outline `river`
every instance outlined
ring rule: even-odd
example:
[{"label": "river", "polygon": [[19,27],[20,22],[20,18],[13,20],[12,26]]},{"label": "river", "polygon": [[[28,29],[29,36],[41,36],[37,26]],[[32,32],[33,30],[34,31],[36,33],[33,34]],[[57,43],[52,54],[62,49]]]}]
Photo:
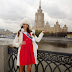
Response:
[{"label": "river", "polygon": [[[72,53],[72,40],[71,39],[70,40],[66,40],[66,39],[65,40],[62,38],[61,39],[58,38],[55,39],[55,38],[51,38],[51,39],[50,38],[43,38],[39,43],[37,43],[39,48],[38,48],[39,50],[48,50],[48,51],[65,52],[65,53]],[[4,46],[5,44],[12,44],[13,41],[13,39],[9,39],[9,38],[0,38],[0,46],[2,43]],[[62,39],[62,40],[61,40]]]},{"label": "river", "polygon": [[[37,43],[39,47],[38,49],[41,50],[52,51],[59,52],[68,53],[72,53],[72,40],[68,40],[64,39],[66,40],[62,39],[63,40],[56,38],[57,39],[53,38],[49,39],[51,38],[44,38],[38,43]],[[0,45],[3,44],[3,45],[8,44],[12,44],[13,40],[14,39],[4,38],[0,38]],[[42,70],[40,64],[39,66],[39,72]],[[32,67],[32,72],[34,72],[34,64]],[[47,72],[51,72],[49,70],[51,69],[47,68]],[[46,64],[44,61],[43,63],[44,67]],[[51,65],[54,70],[54,64]],[[27,65],[25,69],[26,71],[27,69]],[[61,68],[63,71],[63,66]],[[19,71],[20,70],[16,71],[19,72]],[[56,70],[56,72],[57,72],[57,71]]]}]

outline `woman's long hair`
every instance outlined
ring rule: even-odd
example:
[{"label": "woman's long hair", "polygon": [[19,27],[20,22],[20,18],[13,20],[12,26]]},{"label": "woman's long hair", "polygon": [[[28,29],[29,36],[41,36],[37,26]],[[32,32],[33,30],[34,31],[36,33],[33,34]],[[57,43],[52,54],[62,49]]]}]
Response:
[{"label": "woman's long hair", "polygon": [[[29,24],[27,30],[28,33],[32,32],[29,28]],[[21,28],[18,32],[18,37],[19,37],[21,30]],[[20,27],[23,28],[23,27],[24,26]]]}]

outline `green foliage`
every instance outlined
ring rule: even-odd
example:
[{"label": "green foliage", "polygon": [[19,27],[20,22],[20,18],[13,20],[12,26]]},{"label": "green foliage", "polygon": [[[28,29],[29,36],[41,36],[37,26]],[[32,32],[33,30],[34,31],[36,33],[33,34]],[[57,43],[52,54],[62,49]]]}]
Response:
[{"label": "green foliage", "polygon": [[44,33],[44,37],[48,37],[50,33],[49,32],[45,32],[47,33]]},{"label": "green foliage", "polygon": [[42,31],[43,30],[35,30],[35,34],[38,36]]},{"label": "green foliage", "polygon": [[[46,32],[45,34],[44,32],[44,37],[63,37],[67,36],[67,32],[63,32],[53,33]],[[35,33],[37,36],[43,31],[41,30],[36,30]]]}]

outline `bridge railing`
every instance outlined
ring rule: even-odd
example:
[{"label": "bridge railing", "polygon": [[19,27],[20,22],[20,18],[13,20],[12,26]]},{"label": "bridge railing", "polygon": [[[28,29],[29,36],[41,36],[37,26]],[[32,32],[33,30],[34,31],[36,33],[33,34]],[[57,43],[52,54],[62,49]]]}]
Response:
[{"label": "bridge railing", "polygon": [[[39,50],[38,49],[37,54],[38,64],[36,64],[33,66],[32,67],[32,72],[72,72],[72,54],[68,53],[55,52],[51,51]],[[8,45],[8,49],[9,59],[8,60],[9,72],[19,72],[19,67],[16,66],[16,62],[18,50],[19,49],[15,47],[13,48],[9,46]],[[26,71],[26,67],[24,67],[24,72]]]}]

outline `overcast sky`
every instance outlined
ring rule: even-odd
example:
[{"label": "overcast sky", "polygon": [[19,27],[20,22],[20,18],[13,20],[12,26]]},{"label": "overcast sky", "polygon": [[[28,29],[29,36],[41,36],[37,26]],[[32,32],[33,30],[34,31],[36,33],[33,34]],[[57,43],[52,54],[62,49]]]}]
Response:
[{"label": "overcast sky", "polygon": [[[17,32],[19,30],[20,26],[20,21],[25,17],[27,17],[31,19],[31,23],[34,24],[35,16],[35,12],[36,14],[38,7],[39,9],[39,2],[40,0],[0,0],[0,28],[5,29],[5,30],[8,29],[13,32]],[[41,3],[42,9],[45,16],[44,18],[45,20],[45,24],[47,20],[48,21],[50,25],[50,26],[54,26],[54,25],[58,19],[60,26],[61,24],[61,28],[62,27],[66,24],[68,28],[68,31],[72,31],[72,0],[41,0]]]}]

